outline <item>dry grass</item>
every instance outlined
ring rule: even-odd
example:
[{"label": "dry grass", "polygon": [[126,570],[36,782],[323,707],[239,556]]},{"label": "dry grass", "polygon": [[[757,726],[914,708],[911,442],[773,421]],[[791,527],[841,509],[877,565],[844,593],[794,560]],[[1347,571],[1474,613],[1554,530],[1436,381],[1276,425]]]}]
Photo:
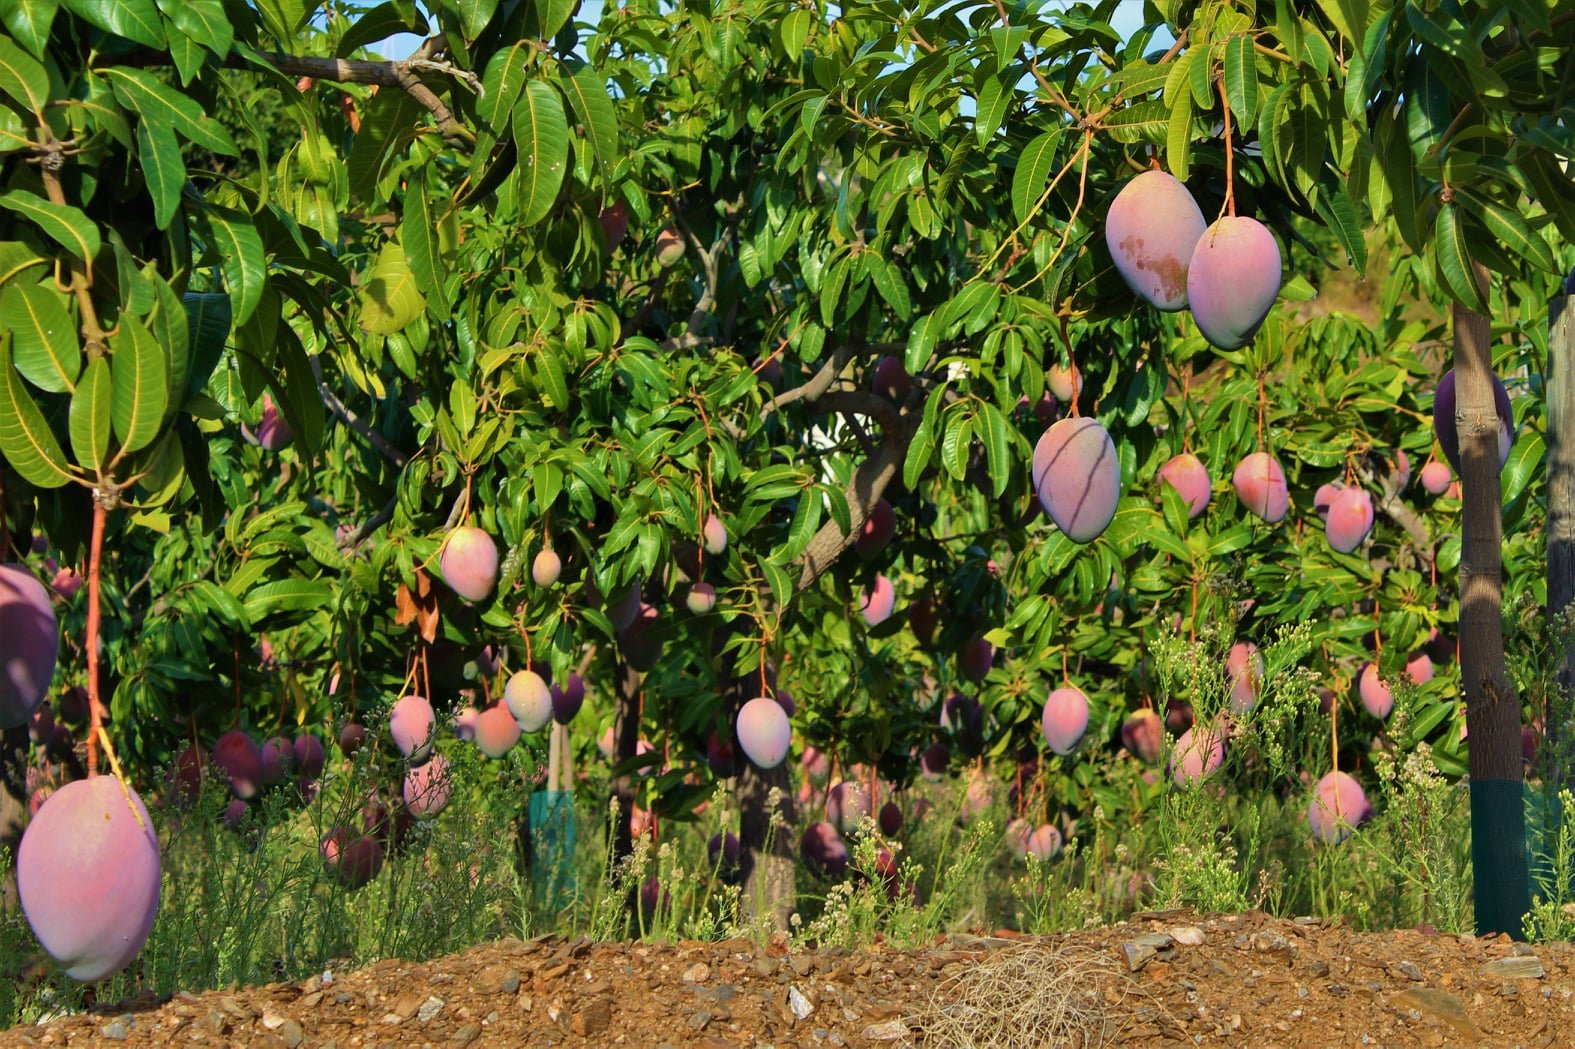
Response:
[{"label": "dry grass", "polygon": [[1118,1030],[1110,1008],[1126,996],[1126,982],[1116,961],[1103,952],[1066,945],[1035,943],[996,949],[987,958],[937,986],[924,1012],[908,1022],[922,1032],[922,1044],[962,1049],[1097,1046],[1115,1043]]}]

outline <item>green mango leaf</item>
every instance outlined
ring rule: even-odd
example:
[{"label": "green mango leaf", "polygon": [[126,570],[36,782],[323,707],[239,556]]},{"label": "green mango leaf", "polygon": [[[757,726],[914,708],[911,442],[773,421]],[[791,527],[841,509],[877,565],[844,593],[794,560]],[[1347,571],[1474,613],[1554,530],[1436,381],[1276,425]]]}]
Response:
[{"label": "green mango leaf", "polygon": [[1456,192],[1465,196],[1471,203],[1477,216],[1488,231],[1511,251],[1538,269],[1548,272],[1561,273],[1561,268],[1553,251],[1543,236],[1532,229],[1525,217],[1517,210],[1502,204],[1481,193],[1463,187]]},{"label": "green mango leaf", "polygon": [[274,615],[315,611],[332,605],[334,598],[333,589],[327,581],[300,579],[296,578],[266,583],[250,588],[242,600],[247,618],[255,625],[267,617]]},{"label": "green mango leaf", "polygon": [[390,335],[401,330],[421,313],[425,306],[415,275],[406,260],[405,249],[397,242],[391,241],[384,245],[372,267],[363,274],[360,298],[360,325],[364,330],[377,334]]},{"label": "green mango leaf", "polygon": [[186,389],[189,395],[203,390],[222,356],[232,324],[232,315],[230,297],[222,293],[188,293],[182,295],[182,304],[185,311],[188,337],[191,350],[191,367]]},{"label": "green mango leaf", "polygon": [[279,330],[279,345],[278,358],[283,367],[282,380],[270,380],[276,400],[297,441],[304,460],[309,460],[322,445],[326,427],[326,411],[311,362],[298,336],[288,324],[281,324]]},{"label": "green mango leaf", "polygon": [[29,275],[29,271],[46,266],[49,262],[33,245],[20,241],[0,241],[0,284],[15,280],[25,279]]},{"label": "green mango leaf", "polygon": [[1048,186],[1054,165],[1056,148],[1063,131],[1058,128],[1039,134],[1022,149],[1013,176],[1011,194],[1014,215],[1019,223],[1026,223],[1039,204],[1039,199]]},{"label": "green mango leaf", "polygon": [[1225,45],[1223,66],[1226,101],[1241,127],[1246,128],[1251,126],[1256,115],[1258,82],[1252,36],[1245,34],[1239,34],[1231,38]]},{"label": "green mango leaf", "polygon": [[1359,275],[1364,273],[1367,259],[1365,232],[1354,203],[1341,185],[1336,185],[1325,185],[1317,200],[1316,211],[1347,253],[1352,265]]},{"label": "green mango leaf", "polygon": [[513,111],[513,130],[519,161],[516,169],[519,223],[528,226],[541,221],[555,204],[566,171],[568,156],[568,130],[562,102],[558,93],[543,81],[530,81]]},{"label": "green mango leaf", "polygon": [[998,132],[1015,97],[1010,81],[1015,78],[1013,70],[1004,75],[987,77],[978,91],[974,130],[978,143],[982,148]]},{"label": "green mango leaf", "polygon": [[0,206],[23,215],[29,219],[53,240],[85,261],[91,261],[101,248],[100,234],[97,226],[79,209],[68,205],[57,205],[26,190],[11,190],[0,197]]},{"label": "green mango leaf", "polygon": [[1435,230],[1434,253],[1440,278],[1455,299],[1476,312],[1484,314],[1488,312],[1488,303],[1475,277],[1464,231],[1462,218],[1455,204],[1451,203],[1440,207]]},{"label": "green mango leaf", "polygon": [[342,58],[350,57],[358,48],[380,42],[399,33],[410,33],[426,36],[430,31],[429,22],[418,13],[411,0],[391,0],[364,12],[341,37],[335,49],[335,56]]},{"label": "green mango leaf", "polygon": [[72,398],[68,421],[68,431],[73,453],[78,463],[95,475],[102,469],[107,457],[111,430],[111,405],[112,387],[109,361],[100,355],[90,360]]},{"label": "green mango leaf", "polygon": [[110,66],[103,69],[103,74],[110,77],[116,96],[124,106],[138,113],[142,119],[173,129],[190,141],[216,154],[227,156],[239,156],[239,150],[225,127],[206,114],[196,100],[161,82],[147,71],[121,66]]},{"label": "green mango leaf", "polygon": [[1523,432],[1516,441],[1501,473],[1501,491],[1502,505],[1509,506],[1524,492],[1543,467],[1546,449],[1546,440],[1539,431]]},{"label": "green mango leaf", "polygon": [[181,33],[193,41],[205,47],[221,58],[229,54],[234,37],[234,28],[220,0],[160,0],[159,7]]},{"label": "green mango leaf", "polygon": [[22,478],[37,487],[46,489],[57,488],[74,480],[58,441],[13,365],[10,340],[0,339],[0,454]]},{"label": "green mango leaf", "polygon": [[179,206],[181,193],[186,179],[186,171],[178,142],[173,133],[165,127],[144,120],[138,122],[136,130],[138,158],[149,192],[153,200],[155,225],[161,230],[167,229]]},{"label": "green mango leaf", "polygon": [[43,66],[8,37],[0,36],[0,91],[36,114],[41,116],[48,104],[50,87],[49,78]]},{"label": "green mango leaf", "polygon": [[166,42],[162,24],[153,0],[64,0],[64,7],[89,23],[110,33],[153,48],[163,48]]},{"label": "green mango leaf", "polygon": [[603,77],[590,65],[581,65],[572,72],[560,76],[559,85],[568,100],[589,142],[605,187],[611,186],[613,170],[619,159],[618,134],[618,119]]},{"label": "green mango leaf", "polygon": [[448,6],[460,15],[462,32],[467,40],[473,40],[480,36],[491,20],[498,6],[498,0],[450,0]]},{"label": "green mango leaf", "polygon": [[82,368],[81,344],[64,294],[46,285],[9,284],[0,293],[0,326],[11,330],[13,338],[12,346],[17,370],[35,386],[50,393],[65,393],[73,389]]},{"label": "green mango leaf", "polygon": [[58,10],[58,0],[8,0],[0,5],[0,18],[11,35],[36,57],[42,58],[48,42],[50,30]]},{"label": "green mango leaf", "polygon": [[447,266],[437,242],[437,221],[427,192],[424,173],[418,172],[413,175],[405,196],[404,211],[400,229],[400,242],[419,291],[441,312],[448,312],[448,299],[446,290]]},{"label": "green mango leaf", "polygon": [[355,135],[345,165],[350,193],[353,199],[370,200],[377,198],[377,187],[391,158],[403,148],[413,134],[425,111],[406,91],[381,91],[361,107],[362,124]]},{"label": "green mango leaf", "polygon": [[216,254],[230,294],[233,324],[244,325],[260,302],[267,284],[267,267],[262,240],[251,216],[243,211],[209,205],[193,216],[191,224]]},{"label": "green mango leaf", "polygon": [[1183,92],[1176,96],[1176,103],[1171,112],[1166,137],[1166,159],[1172,175],[1179,180],[1185,181],[1190,175],[1190,149],[1193,126],[1194,108],[1190,93]]},{"label": "green mango leaf", "polygon": [[534,0],[533,4],[535,16],[534,30],[538,39],[549,39],[555,36],[567,21],[579,0]]},{"label": "green mango leaf", "polygon": [[174,431],[170,430],[143,456],[139,457],[135,472],[142,475],[137,485],[141,492],[136,501],[144,509],[167,505],[178,496],[185,480],[185,463],[181,444]]},{"label": "green mango leaf", "polygon": [[506,131],[506,124],[525,84],[527,64],[532,51],[522,43],[515,43],[495,53],[488,63],[482,78],[483,93],[476,101],[477,118],[491,127],[495,134],[501,137]]},{"label": "green mango leaf", "polygon": [[165,415],[168,399],[167,359],[164,351],[139,318],[122,315],[116,334],[111,337],[111,357],[113,388],[111,415],[115,433],[120,439],[122,454],[134,453],[149,445],[158,434]]}]

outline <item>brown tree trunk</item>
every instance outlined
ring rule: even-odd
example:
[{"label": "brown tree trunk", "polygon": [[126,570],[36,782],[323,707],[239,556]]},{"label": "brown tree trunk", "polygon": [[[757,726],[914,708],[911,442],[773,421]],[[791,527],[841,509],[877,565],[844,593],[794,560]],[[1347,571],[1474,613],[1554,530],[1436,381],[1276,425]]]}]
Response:
[{"label": "brown tree trunk", "polygon": [[15,885],[15,860],[27,819],[26,773],[28,748],[28,729],[26,724],[0,732],[0,849],[7,854],[7,863],[0,870],[0,911],[12,910],[17,904]]},{"label": "brown tree trunk", "polygon": [[[743,880],[741,915],[750,920],[765,918],[772,929],[788,930],[790,917],[796,906],[796,871],[794,855],[794,833],[796,818],[792,786],[786,763],[764,771],[750,761],[735,738],[736,794],[740,809],[740,861]],[[735,723],[738,709],[759,692],[755,677],[729,677],[725,686],[723,709],[729,712],[729,723]],[[773,813],[777,816],[777,827],[771,828]],[[772,803],[772,792],[776,791],[776,802]]]},{"label": "brown tree trunk", "polygon": [[[617,661],[615,683],[614,765],[621,765],[635,756],[640,730],[640,694],[641,674],[621,658]],[[637,774],[629,773],[614,779],[612,787],[617,810],[611,845],[611,861],[615,866],[633,854],[633,838],[631,830],[631,820],[637,785]]]},{"label": "brown tree trunk", "polygon": [[[1502,529],[1498,455],[1498,420],[1493,388],[1489,319],[1457,304],[1453,308],[1457,430],[1461,452],[1463,508],[1460,578],[1461,622],[1461,669],[1467,705],[1475,908],[1478,934],[1506,932],[1519,937],[1530,900],[1525,834],[1519,698],[1506,672],[1502,626]],[[1486,288],[1487,272],[1478,265],[1475,277]]]}]

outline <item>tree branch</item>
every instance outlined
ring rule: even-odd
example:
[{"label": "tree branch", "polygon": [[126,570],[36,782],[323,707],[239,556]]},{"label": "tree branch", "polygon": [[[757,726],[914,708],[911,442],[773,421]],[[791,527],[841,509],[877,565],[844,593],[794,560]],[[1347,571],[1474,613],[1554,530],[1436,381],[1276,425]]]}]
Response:
[{"label": "tree branch", "polygon": [[[431,59],[425,43],[411,58],[397,61],[377,61],[294,55],[270,52],[255,53],[284,75],[332,82],[369,84],[402,89],[431,113],[439,131],[448,142],[472,146],[476,140],[474,132],[455,118],[451,110],[420,78],[418,71],[442,72],[460,79],[479,93],[481,84],[474,74]],[[224,63],[227,68],[255,69],[255,63],[250,56],[236,53],[226,57]]]},{"label": "tree branch", "polygon": [[[875,454],[859,465],[844,492],[850,513],[850,530],[845,535],[834,519],[823,524],[798,559],[800,569],[797,590],[801,592],[810,587],[858,538],[869,515],[889,484],[898,476],[914,431],[916,417],[897,417],[894,425],[885,427]],[[889,416],[895,415],[895,410],[888,404],[885,409]],[[872,395],[852,394],[880,400]],[[840,393],[831,397],[845,396]]]},{"label": "tree branch", "polygon": [[329,410],[359,434],[396,467],[402,468],[408,463],[408,457],[379,434],[365,421],[341,402],[324,381],[319,360],[316,356],[309,355],[309,361],[316,381],[321,399]]},{"label": "tree branch", "polygon": [[804,400],[813,403],[825,394],[847,363],[848,356],[847,347],[839,347],[812,378],[806,382],[783,392],[762,406],[760,418],[763,422],[771,413],[797,401]]},{"label": "tree branch", "polygon": [[1432,542],[1425,525],[1417,514],[1399,498],[1398,473],[1389,472],[1381,477],[1363,464],[1358,471],[1366,485],[1378,491],[1377,507],[1405,531],[1420,552],[1432,552]]}]

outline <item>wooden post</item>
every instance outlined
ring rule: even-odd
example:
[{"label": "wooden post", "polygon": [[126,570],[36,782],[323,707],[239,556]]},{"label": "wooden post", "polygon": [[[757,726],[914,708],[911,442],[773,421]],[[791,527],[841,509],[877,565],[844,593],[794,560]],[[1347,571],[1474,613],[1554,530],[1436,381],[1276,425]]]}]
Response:
[{"label": "wooden post", "polygon": [[[1489,319],[1457,303],[1453,307],[1457,429],[1461,454],[1463,507],[1460,576],[1461,669],[1467,709],[1475,912],[1478,935],[1504,932],[1522,937],[1524,917],[1531,907],[1526,841],[1519,699],[1506,671],[1502,627],[1502,528],[1498,452],[1498,420],[1493,385]],[[1477,263],[1474,274],[1480,286],[1488,288],[1487,270]]]},{"label": "wooden post", "polygon": [[[1557,630],[1557,617],[1575,607],[1575,295],[1565,294],[1562,287],[1550,303],[1547,377],[1545,391],[1548,412],[1547,493],[1548,507],[1546,576],[1550,625],[1556,643],[1564,641]],[[1568,781],[1569,726],[1563,723],[1570,695],[1575,694],[1575,643],[1565,648],[1563,663],[1557,676],[1558,694],[1548,695],[1544,711],[1541,767],[1545,770],[1545,784],[1553,794]]]}]

